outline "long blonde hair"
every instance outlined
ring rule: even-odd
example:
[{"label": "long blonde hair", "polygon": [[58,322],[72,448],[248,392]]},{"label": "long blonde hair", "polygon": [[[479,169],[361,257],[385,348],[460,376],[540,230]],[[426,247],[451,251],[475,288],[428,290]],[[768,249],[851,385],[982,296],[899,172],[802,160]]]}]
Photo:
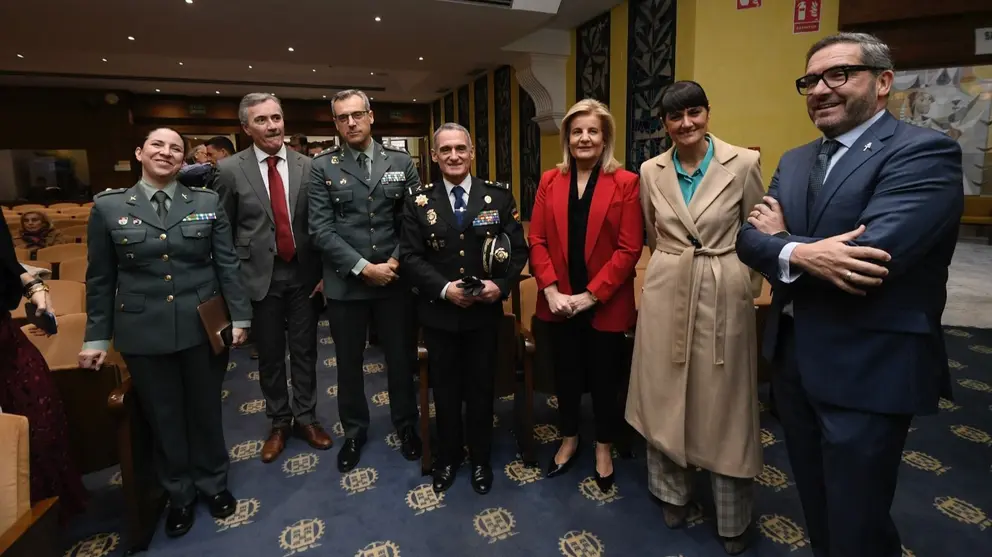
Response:
[{"label": "long blonde hair", "polygon": [[563,175],[568,173],[572,162],[569,141],[572,123],[577,116],[592,115],[598,116],[602,124],[604,135],[603,151],[600,159],[601,171],[605,173],[612,173],[622,167],[621,163],[614,157],[616,129],[614,118],[605,104],[595,99],[588,98],[576,102],[567,112],[563,119],[560,131],[560,141],[563,152],[563,160],[557,167]]}]

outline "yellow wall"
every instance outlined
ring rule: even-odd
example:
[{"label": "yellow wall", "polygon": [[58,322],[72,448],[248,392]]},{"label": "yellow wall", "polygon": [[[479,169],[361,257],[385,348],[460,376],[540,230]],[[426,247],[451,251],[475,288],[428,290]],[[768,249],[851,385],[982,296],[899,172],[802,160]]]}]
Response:
[{"label": "yellow wall", "polygon": [[621,164],[625,164],[626,148],[626,133],[627,83],[628,17],[628,1],[623,2],[611,10],[610,45],[610,98],[609,107],[616,123],[617,133],[615,140],[615,157]]},{"label": "yellow wall", "polygon": [[737,11],[736,3],[723,0],[679,0],[676,36],[676,78],[692,79],[700,83],[706,91],[712,107],[711,131],[722,139],[743,147],[760,147],[762,155],[762,171],[765,183],[769,183],[780,158],[785,151],[815,139],[820,134],[808,119],[803,98],[796,91],[793,81],[805,72],[805,51],[817,40],[837,31],[838,3],[834,1],[823,2],[821,27],[818,33],[792,34],[793,2],[767,1],[760,8]]}]

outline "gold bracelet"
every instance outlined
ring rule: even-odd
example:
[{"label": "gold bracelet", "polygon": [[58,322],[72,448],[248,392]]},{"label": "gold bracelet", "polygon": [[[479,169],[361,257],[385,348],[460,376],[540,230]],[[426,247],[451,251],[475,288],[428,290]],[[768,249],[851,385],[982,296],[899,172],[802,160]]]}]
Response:
[{"label": "gold bracelet", "polygon": [[25,294],[25,298],[29,299],[35,294],[42,291],[47,292],[51,290],[47,284],[41,283],[42,284],[37,284],[31,287]]}]

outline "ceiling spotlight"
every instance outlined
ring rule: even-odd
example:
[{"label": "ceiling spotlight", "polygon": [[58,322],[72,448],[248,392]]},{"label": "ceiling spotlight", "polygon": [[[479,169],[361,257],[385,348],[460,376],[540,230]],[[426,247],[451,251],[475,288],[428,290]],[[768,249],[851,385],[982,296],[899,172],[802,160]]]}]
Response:
[{"label": "ceiling spotlight", "polygon": [[328,97],[325,95],[323,95],[323,98],[325,99]]},{"label": "ceiling spotlight", "polygon": [[312,69],[312,72],[316,72],[316,69]]},{"label": "ceiling spotlight", "polygon": [[293,47],[289,47],[288,50],[290,52],[294,52],[294,48]]},{"label": "ceiling spotlight", "polygon": [[105,62],[109,61],[105,58],[102,58],[103,63],[104,62]]},{"label": "ceiling spotlight", "polygon": [[184,1],[188,4],[193,4],[193,0],[186,0]]},{"label": "ceiling spotlight", "polygon": [[219,95],[220,93],[220,91],[215,91],[215,93]]},{"label": "ceiling spotlight", "polygon": [[381,17],[377,16],[373,19],[377,22],[381,22]]},{"label": "ceiling spotlight", "polygon": [[413,101],[414,102],[416,102],[418,100],[414,98]]},{"label": "ceiling spotlight", "polygon": [[161,90],[159,89],[155,89],[155,92],[161,92]]},{"label": "ceiling spotlight", "polygon": [[371,73],[369,74],[374,76],[376,74],[373,72],[369,72]]},{"label": "ceiling spotlight", "polygon": [[132,36],[128,36],[127,39],[131,41],[133,41],[136,39]]},{"label": "ceiling spotlight", "polygon": [[252,65],[250,65],[249,64],[248,69],[252,69]]},{"label": "ceiling spotlight", "polygon": [[419,60],[422,61],[425,59],[421,56],[420,58],[419,56]]},{"label": "ceiling spotlight", "polygon": [[370,100],[374,100],[374,97],[370,97]]},{"label": "ceiling spotlight", "polygon": [[181,66],[185,65],[184,64],[184,63],[180,61],[180,62],[177,63]]},{"label": "ceiling spotlight", "polygon": [[22,59],[25,57],[21,54],[16,54],[17,57],[21,59]]}]

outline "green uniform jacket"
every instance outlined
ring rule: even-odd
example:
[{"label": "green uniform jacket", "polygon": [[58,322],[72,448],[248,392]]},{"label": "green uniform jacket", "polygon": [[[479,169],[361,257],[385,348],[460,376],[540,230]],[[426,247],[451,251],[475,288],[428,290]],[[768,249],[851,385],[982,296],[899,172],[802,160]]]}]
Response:
[{"label": "green uniform jacket", "polygon": [[174,353],[208,341],[197,310],[198,305],[218,295],[224,295],[232,321],[251,321],[251,306],[241,282],[239,264],[232,242],[231,226],[215,191],[178,185],[164,225],[139,184],[131,188],[105,191],[96,196],[88,227],[87,311],[86,342],[112,340],[116,350],[124,354],[145,355]]}]

